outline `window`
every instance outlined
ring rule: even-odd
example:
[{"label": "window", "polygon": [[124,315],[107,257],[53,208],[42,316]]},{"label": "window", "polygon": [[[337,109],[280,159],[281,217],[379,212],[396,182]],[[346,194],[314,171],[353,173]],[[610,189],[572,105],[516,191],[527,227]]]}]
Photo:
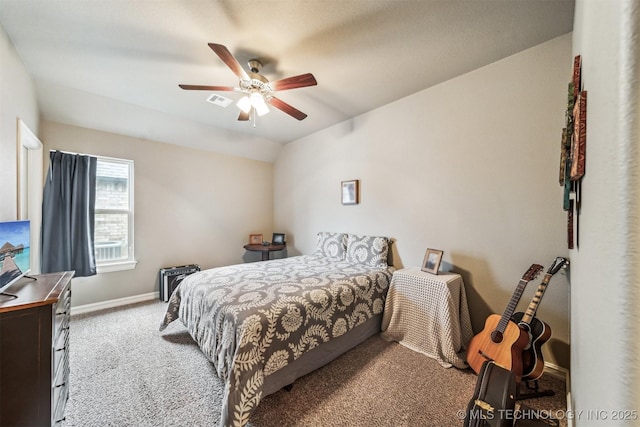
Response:
[{"label": "window", "polygon": [[130,269],[134,268],[136,264],[134,256],[134,228],[133,177],[134,161],[101,157],[97,156],[97,166],[95,219],[95,251],[98,273]]}]

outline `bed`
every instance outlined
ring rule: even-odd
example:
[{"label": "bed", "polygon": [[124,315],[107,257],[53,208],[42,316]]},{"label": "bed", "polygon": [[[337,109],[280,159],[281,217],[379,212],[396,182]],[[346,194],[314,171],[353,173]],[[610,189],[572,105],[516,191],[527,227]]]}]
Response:
[{"label": "bed", "polygon": [[388,265],[389,239],[382,237],[323,232],[317,234],[316,251],[312,254],[282,259],[221,267],[202,271],[186,277],[171,296],[160,330],[179,318],[205,355],[213,364],[218,375],[226,383],[219,423],[224,426],[244,426],[262,398],[292,383],[298,378],[324,365],[373,335],[379,333],[386,295],[394,268]]}]

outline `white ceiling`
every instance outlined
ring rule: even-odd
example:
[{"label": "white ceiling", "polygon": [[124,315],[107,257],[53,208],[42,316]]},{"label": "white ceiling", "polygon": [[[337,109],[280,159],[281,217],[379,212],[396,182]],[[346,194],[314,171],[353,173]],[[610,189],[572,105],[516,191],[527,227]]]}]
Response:
[{"label": "white ceiling", "polygon": [[[574,0],[321,0],[313,1],[205,0],[0,0],[0,21],[34,81],[43,118],[79,126],[272,161],[282,145],[571,31],[573,23]],[[273,108],[270,114],[257,118],[257,123],[237,121],[239,111],[233,103],[226,109],[204,101],[212,93],[178,89],[178,83],[235,86],[239,80],[208,46],[209,41],[225,45],[244,67],[249,59],[260,58],[265,64],[261,73],[271,80],[312,72],[319,85],[276,93],[279,98],[309,115],[301,122]],[[240,93],[218,92],[224,96],[238,100]]]}]

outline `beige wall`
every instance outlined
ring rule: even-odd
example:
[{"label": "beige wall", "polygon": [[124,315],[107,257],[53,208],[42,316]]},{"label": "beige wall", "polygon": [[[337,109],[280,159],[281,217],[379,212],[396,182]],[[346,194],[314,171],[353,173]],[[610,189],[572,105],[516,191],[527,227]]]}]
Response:
[{"label": "beige wall", "polygon": [[572,251],[571,334],[573,349],[571,357],[573,406],[578,411],[601,410],[609,417],[607,422],[583,416],[576,425],[639,425],[636,418],[626,423],[611,421],[615,410],[640,410],[640,365],[638,360],[640,336],[638,309],[640,305],[640,257],[639,253],[640,169],[640,0],[601,1],[577,0],[573,38],[573,53],[582,55],[583,88],[588,91],[586,171],[582,187],[581,245]]},{"label": "beige wall", "polygon": [[[395,239],[394,258],[397,266],[419,266],[428,247],[443,249],[445,266],[463,274],[469,299],[474,330],[482,329],[486,316],[493,312],[502,313],[523,273],[533,263],[548,265],[555,256],[567,256],[565,218],[562,208],[562,190],[558,183],[560,136],[564,121],[567,84],[571,75],[571,35],[565,35],[338,125],[287,145],[275,163],[275,227],[288,233],[291,253],[310,253],[313,249],[315,232],[325,230],[390,236]],[[563,272],[554,278],[540,306],[539,317],[551,325],[554,336],[545,347],[545,360],[568,367],[568,282]],[[343,207],[340,202],[340,180],[361,179],[361,204]],[[525,309],[539,280],[527,288],[519,308]]]},{"label": "beige wall", "polygon": [[31,130],[37,134],[39,123],[39,114],[34,85],[3,28],[0,25],[0,182],[0,221],[17,220],[17,119],[21,118]]},{"label": "beige wall", "polygon": [[[138,262],[135,270],[100,274],[92,277],[74,279],[74,290],[72,302],[75,306],[148,293],[157,290],[157,275],[160,268],[169,266],[196,263],[205,268],[238,263],[259,257],[246,254],[243,245],[247,243],[249,234],[256,232],[271,236],[273,220],[273,164],[241,158],[45,121],[42,122],[41,136],[46,152],[53,149],[134,160],[135,164],[135,251]],[[45,158],[45,171],[48,164],[48,154]]]}]

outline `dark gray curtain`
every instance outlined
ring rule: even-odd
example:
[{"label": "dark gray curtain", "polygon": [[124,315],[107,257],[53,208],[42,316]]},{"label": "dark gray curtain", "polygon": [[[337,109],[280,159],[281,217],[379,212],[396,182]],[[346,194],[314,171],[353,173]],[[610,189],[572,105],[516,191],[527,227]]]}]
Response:
[{"label": "dark gray curtain", "polygon": [[96,268],[94,244],[95,216],[95,197],[97,157],[53,151],[50,154],[50,166],[44,189],[42,217],[42,273],[74,270],[76,277],[96,275]]}]

